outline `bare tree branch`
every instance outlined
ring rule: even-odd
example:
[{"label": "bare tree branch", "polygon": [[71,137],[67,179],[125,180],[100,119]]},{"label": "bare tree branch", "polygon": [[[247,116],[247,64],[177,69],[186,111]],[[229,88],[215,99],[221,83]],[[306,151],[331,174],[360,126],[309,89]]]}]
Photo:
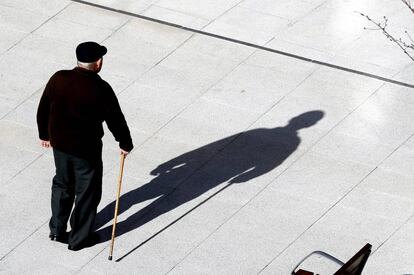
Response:
[{"label": "bare tree branch", "polygon": [[[376,21],[371,18],[367,15],[360,13],[360,15],[364,17],[369,21],[375,26],[377,27],[373,28],[369,28],[365,27],[364,29],[371,30],[381,30],[382,32],[386,37],[388,39],[392,42],[396,44],[413,62],[414,60],[414,42],[412,38],[406,30],[405,32],[410,42],[406,42],[401,38],[397,38],[388,32],[387,28],[388,24],[388,19],[385,15],[383,18],[383,21],[379,22]],[[414,11],[411,5],[410,0],[400,0],[407,5],[414,14]]]},{"label": "bare tree branch", "polygon": [[412,45],[414,45],[414,41],[411,36],[408,32],[409,31],[405,31],[406,34],[408,38],[411,42]]},{"label": "bare tree branch", "polygon": [[411,11],[412,12],[414,13],[414,8],[411,4],[411,1],[409,0],[401,0],[406,6],[407,4],[407,6]]}]

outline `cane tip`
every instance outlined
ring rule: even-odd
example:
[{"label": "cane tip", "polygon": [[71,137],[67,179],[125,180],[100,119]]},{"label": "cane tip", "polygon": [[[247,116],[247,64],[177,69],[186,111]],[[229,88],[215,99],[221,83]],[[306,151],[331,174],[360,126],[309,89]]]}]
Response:
[{"label": "cane tip", "polygon": [[110,261],[112,261],[112,256],[109,256],[108,259]]}]

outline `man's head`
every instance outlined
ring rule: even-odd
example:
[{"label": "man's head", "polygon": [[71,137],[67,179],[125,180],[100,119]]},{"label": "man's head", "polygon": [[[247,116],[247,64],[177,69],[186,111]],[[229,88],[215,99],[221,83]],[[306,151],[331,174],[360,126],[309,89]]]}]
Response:
[{"label": "man's head", "polygon": [[102,69],[102,58],[107,52],[106,47],[102,46],[95,42],[83,42],[77,46],[76,51],[76,55],[78,62],[78,66],[91,71],[98,72]]}]

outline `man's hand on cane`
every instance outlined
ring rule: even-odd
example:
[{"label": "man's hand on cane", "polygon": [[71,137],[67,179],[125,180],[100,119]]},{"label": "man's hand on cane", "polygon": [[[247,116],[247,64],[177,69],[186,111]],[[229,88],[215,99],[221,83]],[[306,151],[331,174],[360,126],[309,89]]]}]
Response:
[{"label": "man's hand on cane", "polygon": [[40,140],[40,145],[45,148],[50,148],[50,141]]},{"label": "man's hand on cane", "polygon": [[120,148],[121,154],[125,155],[126,157],[129,153],[129,152],[124,150]]}]

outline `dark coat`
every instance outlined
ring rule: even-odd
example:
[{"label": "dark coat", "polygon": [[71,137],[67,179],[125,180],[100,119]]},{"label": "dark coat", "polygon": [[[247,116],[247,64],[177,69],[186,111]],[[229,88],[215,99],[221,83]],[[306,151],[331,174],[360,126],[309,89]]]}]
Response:
[{"label": "dark coat", "polygon": [[37,121],[40,140],[50,140],[51,146],[56,149],[69,154],[80,157],[87,157],[96,156],[102,151],[102,138],[104,134],[102,123],[105,121],[109,129],[119,143],[120,148],[126,151],[132,150],[133,146],[131,135],[115,94],[111,87],[108,83],[101,79],[97,73],[78,67],[72,70],[64,70],[56,72],[50,79],[46,86],[40,101],[37,113]]}]

